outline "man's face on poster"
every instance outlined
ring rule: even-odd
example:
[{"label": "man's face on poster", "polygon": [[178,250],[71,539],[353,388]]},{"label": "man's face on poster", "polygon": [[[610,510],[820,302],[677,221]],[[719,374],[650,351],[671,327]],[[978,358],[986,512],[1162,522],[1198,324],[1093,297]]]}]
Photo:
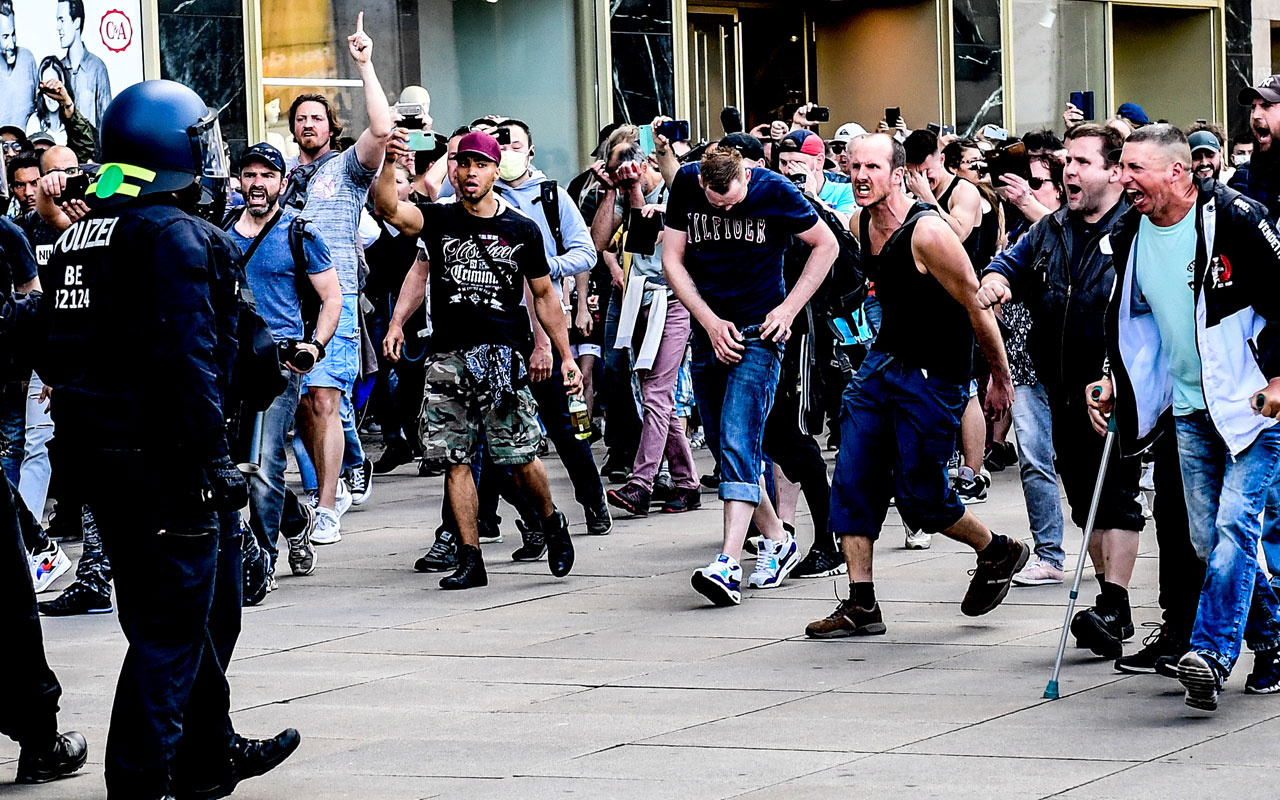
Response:
[{"label": "man's face on poster", "polygon": [[16,29],[14,17],[10,15],[0,14],[0,53],[6,65],[10,68],[15,67],[17,55],[17,47]]},{"label": "man's face on poster", "polygon": [[76,20],[72,17],[70,3],[66,2],[57,2],[56,21],[60,47],[70,48],[78,38],[79,30]]}]

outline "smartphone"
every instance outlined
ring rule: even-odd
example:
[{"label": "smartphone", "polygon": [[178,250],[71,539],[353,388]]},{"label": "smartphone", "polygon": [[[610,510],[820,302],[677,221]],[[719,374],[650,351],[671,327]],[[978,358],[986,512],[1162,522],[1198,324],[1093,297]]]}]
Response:
[{"label": "smartphone", "polygon": [[807,176],[802,173],[795,173],[787,177],[803,191],[807,185]]},{"label": "smartphone", "polygon": [[815,123],[822,123],[830,121],[830,112],[829,107],[815,106],[810,108],[806,115],[806,119],[810,122]]},{"label": "smartphone", "polygon": [[655,214],[650,217],[645,217],[640,209],[634,208],[629,210],[627,221],[627,234],[625,238],[624,251],[635,254],[650,256],[654,254],[658,236],[663,229],[664,219],[662,214]]},{"label": "smartphone", "polygon": [[941,135],[942,129],[940,124],[931,122],[927,124],[926,129],[936,135]]},{"label": "smartphone", "polygon": [[511,141],[510,134],[510,128],[498,128],[493,135],[499,145],[510,145]]},{"label": "smartphone", "polygon": [[60,202],[69,202],[75,200],[84,200],[88,188],[90,184],[90,176],[86,173],[83,172],[66,178],[65,185],[61,193]]},{"label": "smartphone", "polygon": [[654,153],[656,145],[654,139],[652,126],[648,125],[643,125],[638,127],[639,133],[639,144],[642,150],[646,155],[650,155]]},{"label": "smartphone", "polygon": [[885,110],[885,122],[889,128],[895,128],[898,124],[901,118],[900,107],[887,107]]},{"label": "smartphone", "polygon": [[428,151],[435,149],[436,145],[435,139],[432,133],[424,130],[409,130],[409,141],[408,146],[410,150],[415,152]]},{"label": "smartphone", "polygon": [[942,135],[954,135],[956,131],[954,125],[943,125],[941,131]]},{"label": "smartphone", "polygon": [[1077,91],[1070,94],[1070,103],[1082,111],[1084,121],[1090,121],[1095,119],[1094,91]]},{"label": "smartphone", "polygon": [[669,142],[680,141],[686,141],[690,139],[691,135],[691,130],[689,120],[671,120],[659,124],[657,128],[657,133],[667,138]]}]

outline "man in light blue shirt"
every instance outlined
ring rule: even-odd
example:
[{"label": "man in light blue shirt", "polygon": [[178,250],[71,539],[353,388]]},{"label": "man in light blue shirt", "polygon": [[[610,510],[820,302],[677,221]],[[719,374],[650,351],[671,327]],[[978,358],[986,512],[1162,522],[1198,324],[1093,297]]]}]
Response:
[{"label": "man in light blue shirt", "polygon": [[816,134],[806,130],[798,130],[785,137],[779,146],[779,164],[781,172],[794,180],[804,176],[802,189],[817,197],[835,213],[847,227],[849,219],[856,207],[851,183],[839,183],[827,179],[823,171],[825,146],[821,138]]},{"label": "man in light blue shirt", "polygon": [[102,115],[112,98],[109,75],[105,64],[102,59],[88,51],[82,37],[85,19],[84,0],[61,0],[57,3],[56,24],[60,46],[67,48],[66,54],[61,60],[68,73],[72,94],[78,108],[96,130],[100,127]]}]

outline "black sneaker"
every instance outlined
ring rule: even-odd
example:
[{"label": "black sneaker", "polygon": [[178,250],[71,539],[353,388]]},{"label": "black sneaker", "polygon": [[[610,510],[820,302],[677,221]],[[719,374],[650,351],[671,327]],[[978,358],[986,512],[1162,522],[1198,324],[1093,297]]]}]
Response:
[{"label": "black sneaker", "polygon": [[512,561],[530,562],[540,560],[545,554],[547,549],[544,535],[539,527],[528,526],[523,520],[516,520],[515,524],[522,537],[522,546],[512,553]]},{"label": "black sneaker", "polygon": [[174,794],[175,800],[214,800],[230,796],[240,782],[263,775],[278,766],[296,751],[301,741],[300,733],[290,727],[270,739],[254,740],[235,735],[231,744],[228,770],[221,776],[208,783],[177,790]]},{"label": "black sneaker", "polygon": [[1123,653],[1123,642],[1134,635],[1134,629],[1129,608],[1126,604],[1123,608],[1107,609],[1100,605],[1082,611],[1076,614],[1071,623],[1071,632],[1076,638],[1078,647],[1086,648],[1103,658],[1118,659]]},{"label": "black sneaker", "polygon": [[631,515],[637,517],[648,517],[651,494],[637,483],[629,483],[620,489],[610,489],[607,493],[608,504],[621,509]]},{"label": "black sneaker", "polygon": [[17,770],[16,784],[37,784],[46,783],[71,774],[79,770],[87,761],[87,742],[81,733],[70,731],[64,734],[58,734],[47,748],[41,749],[29,746],[23,746],[20,751]]},{"label": "black sneaker", "polygon": [[1154,628],[1144,639],[1142,649],[1135,653],[1117,659],[1114,666],[1118,672],[1134,674],[1153,674],[1157,672],[1157,663],[1162,658],[1172,658],[1175,665],[1178,658],[1189,649],[1189,642],[1186,637],[1177,636],[1167,624],[1144,623],[1144,627]]},{"label": "black sneaker", "polygon": [[711,473],[701,476],[700,481],[700,485],[704,488],[710,490],[718,490],[721,480],[721,474],[718,467]]},{"label": "black sneaker", "polygon": [[613,484],[619,484],[627,482],[631,475],[631,464],[634,459],[624,460],[610,451],[606,458],[606,462],[601,469],[601,476]]},{"label": "black sneaker", "polygon": [[847,573],[847,564],[841,555],[812,548],[794,571],[792,577],[803,578],[817,578],[828,577]]},{"label": "black sneaker", "polygon": [[596,507],[584,506],[584,512],[588,534],[600,536],[607,535],[612,531],[613,523],[605,498],[602,494]]},{"label": "black sneaker", "polygon": [[347,471],[345,476],[352,498],[352,506],[359,507],[366,503],[370,499],[372,488],[372,477],[374,473],[373,462],[366,457],[362,464]]},{"label": "black sneaker", "polygon": [[701,509],[701,491],[697,488],[691,488],[685,489],[675,488],[675,495],[662,506],[663,513],[683,513],[689,511]]},{"label": "black sneaker", "polygon": [[[54,511],[50,514],[47,534],[50,539],[57,542],[77,542],[83,540],[83,525],[82,514],[78,508],[75,513],[59,510],[56,506]],[[63,503],[57,505],[70,507],[70,504]]]},{"label": "black sneaker", "polygon": [[659,474],[654,481],[651,496],[652,501],[656,503],[666,503],[675,497],[677,490],[669,474]]},{"label": "black sneaker", "polygon": [[457,568],[453,575],[441,579],[440,588],[447,590],[462,590],[487,586],[487,575],[481,553],[478,547],[467,545],[460,545],[458,551]]},{"label": "black sneaker", "polygon": [[414,567],[418,573],[433,573],[450,571],[458,567],[458,555],[459,539],[456,533],[441,527],[436,530],[435,540],[427,553],[416,561]]},{"label": "black sneaker", "polygon": [[410,463],[413,459],[413,452],[407,443],[397,439],[388,443],[377,461],[373,463],[372,470],[374,474],[382,475],[390,472],[402,465]]},{"label": "black sneaker", "polygon": [[979,557],[977,566],[972,572],[972,578],[961,606],[961,612],[968,616],[978,616],[988,613],[1000,604],[1010,588],[1012,578],[1025,564],[1031,555],[1028,546],[1019,540],[1006,537],[1007,548],[1003,557],[998,561],[986,561]]},{"label": "black sneaker", "polygon": [[1178,679],[1178,662],[1182,656],[1178,655],[1165,655],[1156,659],[1154,667],[1154,672],[1159,675],[1173,679]]},{"label": "black sneaker", "polygon": [[1280,691],[1280,648],[1255,652],[1253,669],[1245,680],[1245,692],[1252,694],[1270,694]]},{"label": "black sneaker", "polygon": [[109,613],[113,610],[109,596],[104,596],[76,581],[68,587],[62,594],[53,600],[38,603],[38,609],[41,614],[52,617],[59,617],[89,614]]},{"label": "black sneaker", "polygon": [[444,467],[438,463],[427,461],[425,458],[420,460],[417,475],[424,478],[437,477],[444,475],[445,471]]},{"label": "black sneaker", "polygon": [[1223,679],[1217,666],[1196,651],[1189,651],[1178,660],[1178,678],[1185,688],[1185,704],[1192,708],[1205,711],[1216,711],[1218,703],[1218,696],[1222,688]]},{"label": "black sneaker", "polygon": [[[567,520],[563,513],[556,509],[549,518],[543,521],[543,529],[548,552],[548,561],[551,574],[558,578],[567,576],[573,567],[575,554]],[[605,518],[611,528],[612,523],[605,507]],[[593,523],[588,516],[588,527]]]}]

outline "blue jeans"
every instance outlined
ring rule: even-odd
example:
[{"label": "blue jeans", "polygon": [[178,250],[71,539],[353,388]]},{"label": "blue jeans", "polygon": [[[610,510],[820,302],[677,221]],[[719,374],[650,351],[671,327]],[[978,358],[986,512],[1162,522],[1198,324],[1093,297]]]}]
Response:
[{"label": "blue jeans", "polygon": [[1174,418],[1192,543],[1207,567],[1190,648],[1213,660],[1229,675],[1240,653],[1242,638],[1254,652],[1280,647],[1280,605],[1259,563],[1257,550],[1261,529],[1259,518],[1280,461],[1280,427],[1265,429],[1248,448],[1233,458],[1205,411]]},{"label": "blue jeans", "polygon": [[51,470],[48,446],[54,434],[54,425],[49,412],[49,400],[41,404],[38,399],[45,385],[33,371],[28,387],[25,416],[25,437],[24,454],[20,471],[19,492],[27,506],[38,519],[42,519],[51,477]]},{"label": "blue jeans", "polygon": [[1042,383],[1031,386],[1016,386],[1012,413],[1019,454],[1020,477],[1036,554],[1039,559],[1060,569],[1064,567],[1065,555],[1062,546],[1064,531],[1064,520],[1054,463],[1054,452],[1050,409],[1046,391]]},{"label": "blue jeans", "polygon": [[1280,594],[1280,470],[1268,491],[1263,519],[1263,527],[1260,544],[1266,565],[1270,574],[1273,588]]},{"label": "blue jeans", "polygon": [[250,477],[250,525],[261,547],[268,552],[274,564],[277,553],[276,545],[289,490],[284,479],[287,462],[285,443],[287,433],[293,422],[299,402],[302,378],[299,374],[290,372],[285,390],[276,398],[264,413],[262,439],[259,471]]},{"label": "blue jeans", "polygon": [[925,376],[920,369],[904,366],[886,353],[872,350],[844,392],[841,420],[841,447],[836,459],[829,526],[834,533],[878,539],[891,498],[896,496],[898,512],[910,527],[930,533],[945,531],[961,519],[965,510],[947,476],[947,463],[953,453],[963,410],[968,401],[967,386]]},{"label": "blue jeans", "polygon": [[717,360],[709,345],[699,340],[695,345],[692,367],[694,389],[707,440],[721,467],[720,498],[758,504],[762,498],[759,483],[762,472],[762,438],[779,377],[783,344],[759,339],[759,326],[746,326],[742,331],[745,348],[738,364],[726,364]]}]

